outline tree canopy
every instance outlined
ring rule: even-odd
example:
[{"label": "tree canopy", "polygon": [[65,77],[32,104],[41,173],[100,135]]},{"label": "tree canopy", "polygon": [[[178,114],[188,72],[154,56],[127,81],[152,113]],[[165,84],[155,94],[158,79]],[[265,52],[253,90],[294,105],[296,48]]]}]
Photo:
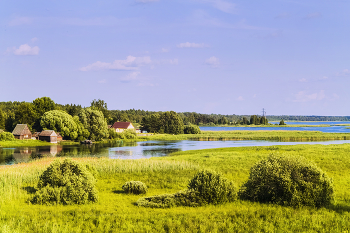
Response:
[{"label": "tree canopy", "polygon": [[86,130],[87,129],[89,132],[90,136],[89,138],[93,140],[101,140],[109,137],[107,124],[106,122],[103,114],[101,111],[92,109],[90,108],[85,108],[80,111],[79,115],[79,119],[82,124]]}]

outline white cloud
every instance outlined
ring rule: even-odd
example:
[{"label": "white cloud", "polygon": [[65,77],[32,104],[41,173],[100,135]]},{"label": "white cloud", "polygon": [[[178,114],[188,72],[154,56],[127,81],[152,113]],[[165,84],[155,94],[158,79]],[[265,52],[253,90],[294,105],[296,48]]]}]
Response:
[{"label": "white cloud", "polygon": [[311,13],[305,16],[304,19],[313,19],[322,17],[322,14],[318,12],[314,12],[316,13]]},{"label": "white cloud", "polygon": [[208,3],[212,5],[215,8],[221,11],[228,13],[234,13],[235,8],[235,4],[232,3],[228,1],[220,0],[199,0],[204,3]]},{"label": "white cloud", "polygon": [[337,73],[337,76],[345,76],[350,75],[350,70],[349,69],[345,69],[342,71]]},{"label": "white cloud", "polygon": [[127,82],[135,80],[137,80],[139,75],[140,75],[140,72],[134,71],[136,72],[133,72],[122,78],[121,81]]},{"label": "white cloud", "polygon": [[27,44],[22,44],[24,45],[20,45],[19,48],[13,47],[14,48],[9,48],[8,47],[7,52],[13,52],[13,54],[18,55],[38,55],[40,50],[38,46],[36,46],[32,47]]},{"label": "white cloud", "polygon": [[235,100],[242,101],[245,99],[241,96],[240,96]]},{"label": "white cloud", "polygon": [[162,52],[165,53],[171,51],[169,49],[163,48],[162,47]]},{"label": "white cloud", "polygon": [[303,78],[298,80],[300,81],[298,82],[307,82],[307,79]]},{"label": "white cloud", "polygon": [[31,39],[31,42],[34,43],[39,40],[37,39],[39,38],[35,37]]},{"label": "white cloud", "polygon": [[202,48],[207,47],[209,46],[203,43],[196,43],[184,42],[186,43],[181,43],[176,46],[179,48]]},{"label": "white cloud", "polygon": [[125,60],[115,60],[114,62],[110,63],[109,63],[98,61],[94,63],[81,68],[80,69],[81,71],[108,70],[138,70],[139,67],[144,65],[149,64],[152,62],[150,57],[149,56],[141,57],[128,56]]},{"label": "white cloud", "polygon": [[325,80],[329,78],[326,76],[321,77],[323,78],[319,78],[319,80]]},{"label": "white cloud", "polygon": [[31,24],[33,22],[33,18],[25,17],[17,17],[13,19],[9,22],[9,26],[18,26],[22,25]]},{"label": "white cloud", "polygon": [[178,59],[174,58],[176,59],[171,59],[169,60],[170,64],[175,65],[179,64],[178,63]]},{"label": "white cloud", "polygon": [[209,58],[205,61],[206,64],[214,68],[218,67],[220,63],[218,58],[217,58],[214,56],[213,56]]},{"label": "white cloud", "polygon": [[296,94],[295,95],[295,100],[294,98],[293,102],[304,102],[313,101],[317,101],[325,99],[326,96],[324,90],[320,90],[319,92],[309,94],[304,91],[300,91]]}]

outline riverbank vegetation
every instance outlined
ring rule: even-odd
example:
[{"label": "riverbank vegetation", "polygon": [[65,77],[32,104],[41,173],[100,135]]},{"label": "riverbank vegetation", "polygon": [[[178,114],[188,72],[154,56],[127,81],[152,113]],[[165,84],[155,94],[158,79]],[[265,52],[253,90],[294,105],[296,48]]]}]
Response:
[{"label": "riverbank vegetation", "polygon": [[[35,195],[36,186],[42,173],[52,162],[54,158],[46,158],[29,163],[0,167],[0,210],[0,231],[5,232],[277,232],[344,232],[350,228],[350,159],[350,143],[341,145],[307,145],[230,148],[178,152],[166,157],[136,160],[125,160],[102,158],[80,158],[72,159],[83,165],[95,166],[98,174],[96,186],[99,192],[99,202],[82,205],[73,205],[67,206],[61,205],[51,206],[31,204],[29,200]],[[206,205],[198,207],[175,207],[168,209],[139,207],[134,204],[142,197],[176,193],[187,188],[188,181],[202,170],[207,169],[217,171],[240,187],[248,180],[251,167],[258,162],[268,158],[270,154],[289,156],[302,156],[313,162],[333,180],[335,203],[322,208],[304,207],[298,208],[240,200],[218,205]],[[138,195],[126,194],[121,187],[129,180],[137,180],[143,182],[148,188],[147,195]]]}]

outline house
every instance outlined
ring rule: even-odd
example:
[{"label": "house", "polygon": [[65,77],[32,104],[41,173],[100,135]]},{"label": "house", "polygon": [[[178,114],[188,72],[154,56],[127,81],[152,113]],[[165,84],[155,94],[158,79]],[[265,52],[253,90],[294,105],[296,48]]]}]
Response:
[{"label": "house", "polygon": [[60,134],[59,132],[55,133],[57,134],[57,141],[59,142],[63,140],[63,138]]},{"label": "house", "polygon": [[116,130],[115,131],[120,133],[121,132],[122,132],[127,129],[135,129],[135,128],[132,124],[131,122],[116,122],[110,127]]},{"label": "house", "polygon": [[46,130],[42,131],[39,135],[39,140],[44,141],[50,142],[53,143],[57,143],[57,135],[54,130]]},{"label": "house", "polygon": [[32,134],[32,139],[35,140],[39,140],[39,136],[40,132],[36,132]]},{"label": "house", "polygon": [[16,139],[22,139],[20,140],[26,139],[30,139],[32,138],[32,134],[27,125],[28,124],[17,124],[15,128],[12,133]]}]

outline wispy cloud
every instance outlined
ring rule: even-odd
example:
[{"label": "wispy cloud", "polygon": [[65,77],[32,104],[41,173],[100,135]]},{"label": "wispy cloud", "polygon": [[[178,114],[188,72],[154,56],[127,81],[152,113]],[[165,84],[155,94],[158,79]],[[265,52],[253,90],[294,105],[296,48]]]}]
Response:
[{"label": "wispy cloud", "polygon": [[130,73],[126,76],[122,78],[121,79],[122,82],[129,82],[135,80],[136,80],[140,77],[139,76],[141,73],[137,71]]},{"label": "wispy cloud", "polygon": [[350,75],[350,70],[349,69],[345,69],[342,71],[337,73],[337,76],[346,76]]},{"label": "wispy cloud", "polygon": [[212,5],[215,8],[221,11],[228,13],[234,13],[235,8],[235,4],[232,3],[228,1],[220,0],[196,0],[198,1]]},{"label": "wispy cloud", "polygon": [[308,93],[305,91],[299,91],[294,97],[293,102],[302,102],[317,101],[325,99],[326,96],[324,90],[320,90],[319,92],[313,93]]},{"label": "wispy cloud", "polygon": [[179,48],[202,48],[207,47],[209,46],[203,43],[196,43],[184,42],[186,43],[181,43],[176,46]]},{"label": "wispy cloud", "polygon": [[139,67],[144,65],[149,64],[152,62],[150,57],[147,56],[143,57],[139,57],[129,56],[124,60],[115,60],[114,62],[110,63],[109,63],[98,61],[94,63],[88,65],[79,69],[82,71],[86,71],[107,70],[138,70]]},{"label": "wispy cloud", "polygon": [[205,63],[210,66],[214,68],[217,68],[219,65],[220,64],[219,59],[214,56],[211,57],[207,59],[206,59]]},{"label": "wispy cloud", "polygon": [[163,47],[161,51],[164,53],[166,53],[170,51],[169,49],[164,48]]},{"label": "wispy cloud", "polygon": [[305,16],[304,19],[313,19],[322,17],[322,14],[318,12],[314,12],[316,13],[311,13]]},{"label": "wispy cloud", "polygon": [[300,81],[299,82],[305,83],[306,81],[307,83],[307,79],[303,78],[298,80]]},{"label": "wispy cloud", "polygon": [[8,53],[12,53],[16,55],[26,56],[27,55],[38,55],[40,50],[41,49],[37,46],[32,47],[27,44],[22,44],[24,45],[20,45],[17,49],[16,47],[6,49]]},{"label": "wispy cloud", "polygon": [[238,96],[240,97],[236,98],[236,100],[241,101],[245,100],[244,99],[242,96]]},{"label": "wispy cloud", "polygon": [[28,17],[16,17],[14,18],[10,21],[8,25],[11,26],[15,26],[26,25],[31,24],[34,20],[34,18]]}]

